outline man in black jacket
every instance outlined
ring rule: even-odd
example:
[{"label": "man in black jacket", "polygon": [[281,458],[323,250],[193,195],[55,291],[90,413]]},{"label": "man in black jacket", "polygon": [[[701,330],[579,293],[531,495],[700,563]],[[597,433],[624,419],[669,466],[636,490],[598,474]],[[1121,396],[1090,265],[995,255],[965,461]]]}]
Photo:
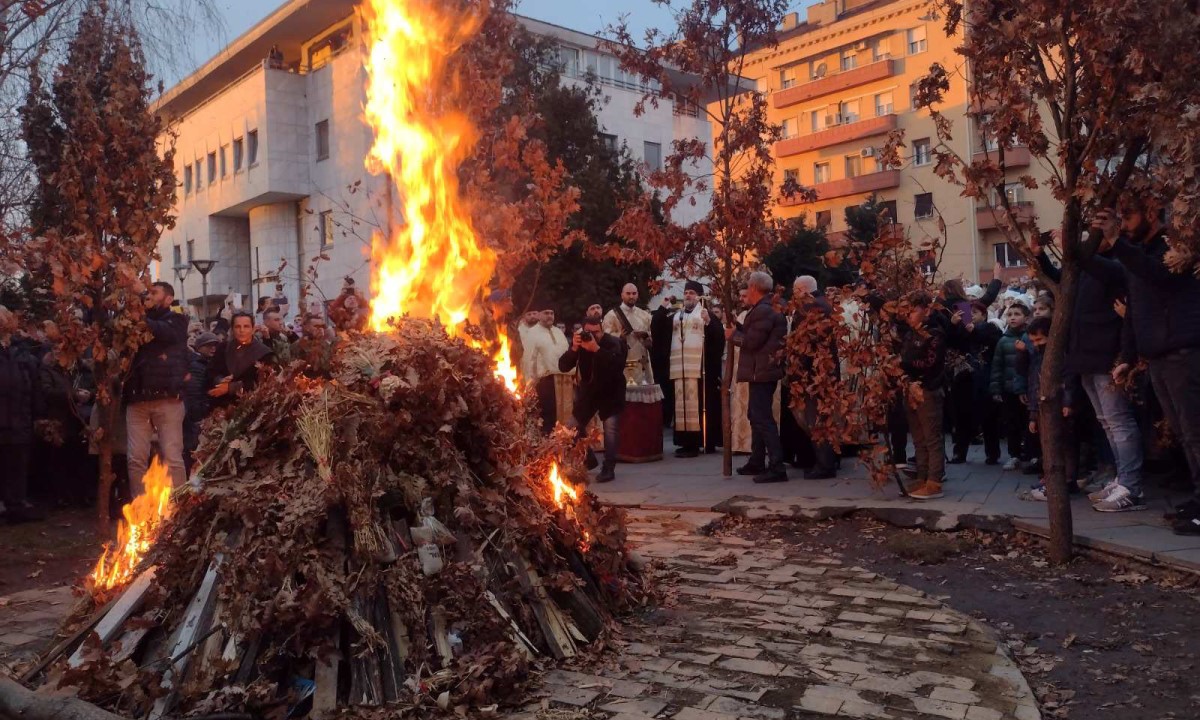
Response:
[{"label": "man in black jacket", "polygon": [[773,401],[778,383],[783,377],[781,354],[787,330],[786,318],[773,308],[771,294],[774,289],[774,283],[769,273],[758,271],[749,276],[747,287],[747,304],[752,307],[741,324],[727,327],[725,333],[728,340],[741,349],[737,371],[737,381],[750,383],[747,414],[752,434],[751,455],[747,464],[737,470],[740,475],[754,475],[754,483],[785,482],[787,478],[778,425],[773,414]]},{"label": "man in black jacket", "polygon": [[[835,478],[838,460],[837,455],[830,443],[812,441],[812,431],[819,419],[817,398],[811,395],[798,402],[792,402],[789,415],[795,418],[796,423],[808,437],[813,447],[813,464],[805,470],[804,478],[814,480]],[[808,274],[796,278],[793,284],[793,300],[801,303],[793,317],[792,332],[806,332],[806,318],[818,319],[817,327],[834,313],[830,302],[820,293],[816,279]],[[827,348],[833,363],[833,375],[838,376],[837,346],[836,337],[830,332],[822,332],[820,336],[807,338],[814,354],[804,356],[799,359],[808,376],[812,376],[816,357],[824,354],[822,348]],[[796,378],[788,378],[791,383]]]},{"label": "man in black jacket", "polygon": [[192,468],[192,454],[198,446],[200,425],[208,415],[211,408],[211,402],[207,393],[210,388],[210,366],[220,342],[216,335],[210,332],[202,332],[194,341],[190,352],[185,401],[184,441],[185,449],[185,465],[189,476]]},{"label": "man in black jacket", "polygon": [[160,453],[170,472],[174,487],[180,487],[186,480],[184,460],[183,422],[185,416],[184,397],[188,362],[186,345],[188,325],[186,317],[169,309],[174,298],[173,286],[164,282],[155,282],[147,295],[145,323],[153,338],[138,349],[124,391],[128,445],[128,463],[132,497],[140,495],[143,489],[142,479],[149,466],[152,438],[156,432]]},{"label": "man in black jacket", "polygon": [[4,519],[11,524],[38,519],[42,517],[27,500],[28,473],[33,442],[35,417],[41,412],[42,400],[38,378],[39,362],[29,343],[16,335],[16,317],[6,308],[0,305],[0,497]]},{"label": "man in black jacket", "polygon": [[[573,415],[577,438],[583,437],[591,418],[598,414],[603,427],[605,457],[601,471],[596,478],[597,482],[608,482],[614,479],[618,448],[618,426],[620,413],[624,406],[626,384],[624,370],[628,349],[620,338],[603,333],[601,315],[587,315],[582,324],[582,328],[572,336],[571,347],[559,358],[558,365],[561,372],[569,372],[578,367],[578,382],[574,398]],[[589,465],[594,468],[595,458],[589,449]]]},{"label": "man in black jacket", "polygon": [[908,385],[905,393],[906,409],[916,455],[916,483],[908,494],[915,499],[926,500],[941,498],[944,478],[945,448],[943,429],[943,416],[946,363],[946,336],[942,323],[931,312],[933,299],[925,293],[918,293],[908,300],[907,326],[900,350],[901,365]]},{"label": "man in black jacket", "polygon": [[[1165,231],[1151,206],[1128,207],[1122,216],[1112,210],[1101,211],[1092,226],[1102,233],[1101,252],[1111,250],[1113,257],[1123,265],[1129,295],[1125,320],[1127,332],[1131,331],[1136,353],[1147,361],[1152,384],[1167,421],[1185,455],[1194,488],[1193,498],[1178,507],[1173,528],[1177,534],[1200,535],[1200,281],[1191,272],[1175,273],[1166,266],[1165,257],[1168,250]],[[1126,349],[1113,376],[1118,380],[1128,373],[1134,358]]]}]

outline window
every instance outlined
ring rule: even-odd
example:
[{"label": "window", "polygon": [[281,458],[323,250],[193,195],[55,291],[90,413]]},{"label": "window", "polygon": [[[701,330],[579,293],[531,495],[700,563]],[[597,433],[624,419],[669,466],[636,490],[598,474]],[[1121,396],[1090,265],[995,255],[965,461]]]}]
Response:
[{"label": "window", "polygon": [[893,95],[891,91],[876,94],[874,98],[875,114],[878,117],[893,114],[894,110]]},{"label": "window", "polygon": [[914,201],[915,209],[914,216],[918,219],[931,218],[934,214],[934,206],[932,193],[921,193],[914,196]]},{"label": "window", "polygon": [[660,143],[650,142],[646,141],[644,144],[644,162],[653,170],[662,170],[662,152]]},{"label": "window", "polygon": [[924,138],[913,141],[913,162],[915,166],[924,166],[930,164],[932,160],[930,138]]},{"label": "window", "polygon": [[784,67],[780,72],[780,80],[781,88],[786,89],[797,85],[796,66]]},{"label": "window", "polygon": [[872,44],[872,58],[875,63],[889,57],[889,38],[885,37],[883,38],[877,38]]},{"label": "window", "polygon": [[851,49],[845,49],[840,52],[840,67],[843,72],[851,70],[855,68],[857,63],[857,54]]},{"label": "window", "polygon": [[316,137],[316,152],[318,161],[329,159],[330,151],[329,124],[328,119],[317,122],[315,127]]},{"label": "window", "polygon": [[194,245],[195,241],[190,238],[187,242],[187,251],[186,255],[189,265],[194,258]]},{"label": "window", "polygon": [[832,222],[832,214],[830,210],[824,210],[816,212],[815,223],[816,228],[828,228]]},{"label": "window", "polygon": [[920,27],[909,29],[907,33],[908,54],[911,55],[927,51],[927,38],[925,25]]},{"label": "window", "polygon": [[897,222],[897,205],[896,201],[892,200],[878,203],[880,223],[893,224]]},{"label": "window", "polygon": [[241,171],[243,167],[244,151],[244,138],[236,138],[233,143],[233,156],[234,172],[236,173]]},{"label": "window", "polygon": [[223,179],[227,174],[227,166],[228,146],[222,146],[220,149],[220,175]]},{"label": "window", "polygon": [[828,182],[831,180],[831,171],[830,164],[827,162],[814,164],[814,184],[818,184]]},{"label": "window", "polygon": [[208,184],[212,184],[216,179],[217,162],[216,161],[216,153],[215,151],[207,155]]},{"label": "window", "polygon": [[1026,263],[1015,250],[1006,242],[1001,242],[994,246],[996,262],[1005,268],[1024,267]]},{"label": "window", "polygon": [[194,180],[196,191],[199,192],[203,187],[203,182],[202,165],[201,161],[197,160],[194,165]]},{"label": "window", "polygon": [[798,118],[795,117],[784,119],[782,126],[782,135],[784,139],[798,136]]},{"label": "window", "polygon": [[792,182],[799,183],[799,171],[796,169],[784,169],[784,183],[791,181]]},{"label": "window", "polygon": [[824,130],[828,125],[835,124],[835,118],[826,114],[826,110],[822,109],[811,111],[811,128],[814,133]]},{"label": "window", "polygon": [[615,134],[601,133],[600,134],[601,139],[606,149],[612,152],[616,152],[618,148],[617,141],[617,137]]},{"label": "window", "polygon": [[191,163],[189,163],[184,167],[183,178],[185,194],[189,194],[192,190],[193,176],[193,171]]},{"label": "window", "polygon": [[252,130],[247,133],[247,163],[250,168],[257,164],[258,156],[259,139],[257,130]]},{"label": "window", "polygon": [[860,118],[860,100],[851,100],[839,104],[839,124],[843,124],[855,122]]},{"label": "window", "polygon": [[319,229],[321,241],[321,249],[332,247],[334,238],[334,223],[332,219],[332,211],[324,211],[319,214]]},{"label": "window", "polygon": [[577,77],[579,74],[579,50],[575,48],[560,46],[558,49],[558,61],[562,72],[571,77]]},{"label": "window", "polygon": [[178,243],[173,246],[173,267],[179,267],[182,263],[182,248]]},{"label": "window", "polygon": [[[1014,206],[1024,202],[1024,187],[1020,182],[1004,184],[1002,192],[1006,197],[1009,204]],[[991,194],[991,207],[1002,207],[1003,204],[997,191],[994,189]]]},{"label": "window", "polygon": [[862,159],[860,155],[847,155],[845,158],[845,177],[850,178],[857,177],[862,174]]}]

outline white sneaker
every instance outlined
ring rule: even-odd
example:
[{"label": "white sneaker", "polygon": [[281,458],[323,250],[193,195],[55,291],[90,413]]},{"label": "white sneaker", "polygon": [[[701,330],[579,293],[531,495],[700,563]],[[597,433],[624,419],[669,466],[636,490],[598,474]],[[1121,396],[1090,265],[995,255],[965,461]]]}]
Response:
[{"label": "white sneaker", "polygon": [[1126,487],[1119,485],[1104,499],[1094,505],[1094,510],[1110,513],[1143,510],[1148,508],[1141,497],[1132,495]]},{"label": "white sneaker", "polygon": [[1088,498],[1093,504],[1107,499],[1109,496],[1116,488],[1121,487],[1115,479],[1110,481],[1100,490],[1088,494]]},{"label": "white sneaker", "polygon": [[1041,502],[1046,502],[1046,490],[1044,485],[1039,485],[1032,488],[1028,491],[1020,495],[1019,498],[1023,500]]},{"label": "white sneaker", "polygon": [[1016,458],[1011,458],[1001,467],[1005,471],[1011,471],[1017,469],[1019,466],[1019,460]]}]

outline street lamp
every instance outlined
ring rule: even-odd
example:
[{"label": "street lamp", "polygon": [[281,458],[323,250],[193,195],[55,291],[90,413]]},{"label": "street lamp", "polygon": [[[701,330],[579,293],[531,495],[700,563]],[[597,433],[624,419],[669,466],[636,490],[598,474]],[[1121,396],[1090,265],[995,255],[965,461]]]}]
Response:
[{"label": "street lamp", "polygon": [[178,283],[182,307],[183,305],[186,313],[187,302],[185,286],[184,284],[187,276],[190,272],[191,268],[187,263],[174,266],[173,270]]},{"label": "street lamp", "polygon": [[218,262],[215,260],[192,260],[191,265],[202,275],[202,286],[204,322],[206,329],[209,321],[208,306],[207,277],[209,273]]}]

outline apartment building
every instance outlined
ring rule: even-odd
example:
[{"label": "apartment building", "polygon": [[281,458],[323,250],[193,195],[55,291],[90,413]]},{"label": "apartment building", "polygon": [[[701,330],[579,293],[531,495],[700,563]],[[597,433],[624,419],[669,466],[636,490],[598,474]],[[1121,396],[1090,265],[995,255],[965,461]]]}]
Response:
[{"label": "apartment building", "polygon": [[[962,57],[954,52],[958,39],[945,37],[941,18],[935,17],[927,0],[827,0],[808,7],[805,19],[790,13],[781,29],[779,46],[755,54],[744,71],[769,97],[769,120],[782,125],[784,137],[775,146],[777,184],[790,177],[818,192],[816,203],[782,202],[777,214],[790,218],[806,212],[809,220],[832,234],[845,232],[844,210],[876,194],[886,206],[896,232],[907,233],[916,245],[942,238],[938,218],[946,224],[940,271],[945,277],[963,276],[970,280],[990,280],[994,263],[999,262],[1007,279],[1027,272],[998,225],[997,198],[982,204],[961,196],[961,189],[934,175],[932,149],[937,142],[934,124],[927,111],[913,107],[916,83],[936,61],[951,73],[951,86],[940,109],[953,122],[958,154],[975,159],[997,147],[979,136],[974,119],[982,107],[971,102],[968,70]],[[1015,148],[1004,155],[1010,178],[1004,189],[1021,220],[1061,217],[1061,206],[1044,186],[1030,192],[1017,179],[1027,173],[1041,180],[1049,175],[1024,148]],[[885,167],[880,161],[880,148],[893,130],[904,130],[906,146],[900,167]]]},{"label": "apartment building", "polygon": [[[154,108],[173,124],[178,192],[175,227],[160,238],[158,277],[176,283],[178,296],[196,312],[203,308],[202,279],[191,261],[216,260],[207,278],[208,305],[213,314],[228,293],[242,294],[245,306],[253,308],[259,296],[272,295],[277,282],[294,304],[303,282],[315,297],[334,298],[347,276],[364,288],[369,287],[371,235],[386,224],[387,199],[393,189],[363,168],[373,133],[363,120],[366,81],[364,29],[354,0],[289,0],[211,60],[160,97]],[[594,79],[606,96],[597,118],[613,147],[626,146],[635,159],[658,167],[675,139],[712,134],[706,117],[668,98],[638,118],[631,110],[646,89],[640,79],[626,75],[596,37],[522,17],[530,31],[556,39],[564,81],[574,83]],[[698,198],[697,207],[688,210],[698,216],[708,212],[708,198]],[[307,277],[304,270],[321,255],[316,278]]]}]

